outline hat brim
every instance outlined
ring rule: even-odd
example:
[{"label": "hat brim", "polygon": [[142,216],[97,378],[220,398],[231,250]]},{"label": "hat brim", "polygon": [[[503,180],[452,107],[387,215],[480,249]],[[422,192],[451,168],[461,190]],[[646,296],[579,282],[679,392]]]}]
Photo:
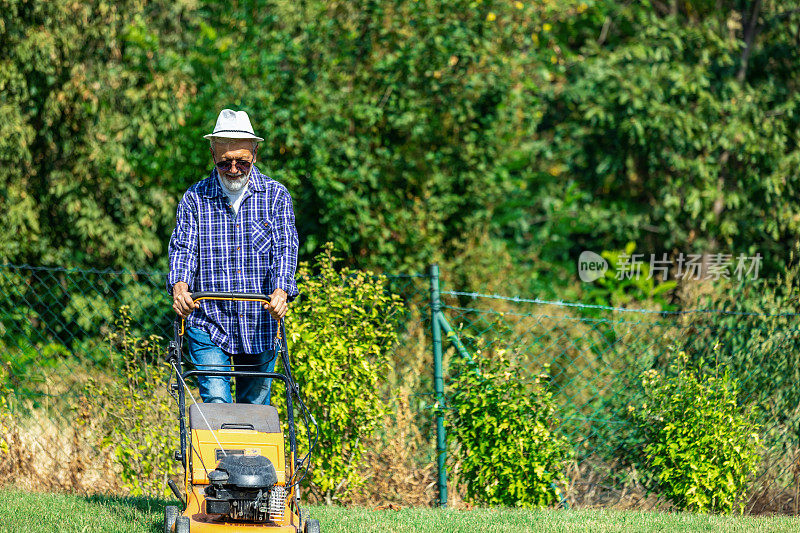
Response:
[{"label": "hat brim", "polygon": [[204,135],[204,139],[247,139],[256,141],[260,142],[265,140],[262,138],[246,132],[226,132],[224,133],[215,133]]}]

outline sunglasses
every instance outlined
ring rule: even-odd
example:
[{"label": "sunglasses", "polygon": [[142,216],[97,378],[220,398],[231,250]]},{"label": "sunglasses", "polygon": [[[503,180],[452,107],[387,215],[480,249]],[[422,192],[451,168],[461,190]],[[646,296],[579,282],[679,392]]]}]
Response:
[{"label": "sunglasses", "polygon": [[216,163],[217,168],[222,171],[227,172],[232,170],[234,163],[238,169],[244,170],[248,169],[252,162],[251,160],[241,159],[231,159],[229,160],[222,160]]}]

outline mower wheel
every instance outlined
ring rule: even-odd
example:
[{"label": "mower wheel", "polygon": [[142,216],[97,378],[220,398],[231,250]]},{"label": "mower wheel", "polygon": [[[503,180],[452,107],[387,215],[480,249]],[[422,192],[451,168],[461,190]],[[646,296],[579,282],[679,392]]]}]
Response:
[{"label": "mower wheel", "polygon": [[320,524],[318,520],[314,519],[306,519],[304,527],[304,533],[321,533]]},{"label": "mower wheel", "polygon": [[190,533],[190,521],[188,517],[181,516],[177,518],[175,525],[175,533]]},{"label": "mower wheel", "polygon": [[173,533],[173,529],[175,525],[177,519],[180,514],[176,506],[168,506],[165,508],[164,529],[164,533]]}]

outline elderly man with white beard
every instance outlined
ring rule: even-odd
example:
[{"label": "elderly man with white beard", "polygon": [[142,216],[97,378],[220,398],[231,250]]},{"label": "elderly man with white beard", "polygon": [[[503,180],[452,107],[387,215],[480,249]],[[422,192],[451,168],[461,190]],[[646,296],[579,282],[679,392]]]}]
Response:
[{"label": "elderly man with white beard", "polygon": [[[247,112],[224,109],[220,114],[213,132],[204,137],[209,140],[214,167],[209,176],[189,188],[178,205],[176,223],[169,245],[170,270],[166,286],[173,298],[173,310],[187,321],[186,337],[191,361],[198,370],[218,370],[232,365],[243,369],[272,372],[276,361],[271,342],[276,336],[279,320],[287,314],[288,305],[298,294],[295,278],[298,242],[291,196],[283,185],[261,173],[255,165],[258,143],[264,139],[255,136]],[[236,384],[236,403],[270,404],[270,379],[238,377]],[[230,377],[197,377],[203,402],[232,402]],[[270,295],[270,304],[208,300],[199,305],[189,295],[197,291],[262,293]]]}]

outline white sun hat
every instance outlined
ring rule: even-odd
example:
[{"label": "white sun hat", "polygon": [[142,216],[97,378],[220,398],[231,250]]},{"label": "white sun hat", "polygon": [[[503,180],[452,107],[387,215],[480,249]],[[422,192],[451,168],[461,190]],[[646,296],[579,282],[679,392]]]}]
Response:
[{"label": "white sun hat", "polygon": [[235,111],[228,109],[223,109],[219,115],[213,132],[204,136],[205,139],[219,138],[240,139],[251,139],[257,141],[263,141],[264,139],[255,135],[248,114],[244,111]]}]

